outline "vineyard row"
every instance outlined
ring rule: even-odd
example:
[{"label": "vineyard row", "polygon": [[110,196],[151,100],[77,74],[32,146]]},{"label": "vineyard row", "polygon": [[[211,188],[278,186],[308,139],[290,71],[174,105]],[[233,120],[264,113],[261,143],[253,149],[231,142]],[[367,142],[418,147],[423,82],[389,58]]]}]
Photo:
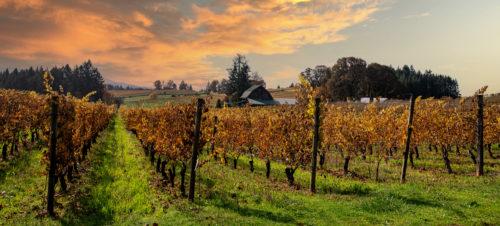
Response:
[{"label": "vineyard row", "polygon": [[[87,152],[95,141],[98,135],[109,123],[113,112],[110,107],[102,103],[96,103],[88,102],[88,98],[91,94],[81,99],[68,95],[61,95],[50,88],[50,74],[45,74],[47,94],[38,94],[34,92],[20,91],[0,89],[0,135],[0,143],[2,150],[2,161],[8,161],[8,150],[10,145],[10,155],[14,158],[14,153],[19,151],[19,142],[26,148],[29,136],[32,143],[41,138],[41,142],[49,145],[44,147],[40,163],[47,167],[44,173],[49,175],[49,192],[48,199],[50,204],[53,197],[55,183],[60,180],[61,190],[66,191],[66,178],[71,181],[73,177],[73,171],[77,169],[77,164],[85,159]],[[49,213],[53,212],[49,209]]]},{"label": "vineyard row", "polygon": [[[266,177],[270,175],[271,162],[280,162],[286,165],[285,174],[290,184],[294,184],[294,173],[300,167],[309,167],[312,162],[311,148],[313,143],[314,118],[311,101],[307,99],[294,106],[287,105],[255,108],[250,107],[215,109],[204,107],[201,128],[199,153],[204,147],[209,151],[209,157],[196,163],[198,168],[211,159],[220,159],[225,162],[232,158],[235,169],[240,156],[248,156],[250,160],[250,167],[253,172],[253,158],[259,158],[266,161]],[[410,108],[404,105],[383,107],[376,103],[360,107],[330,105],[323,102],[318,105],[320,125],[319,130],[319,162],[322,167],[327,152],[340,152],[345,160],[344,169],[347,174],[350,159],[357,156],[363,157],[372,156],[379,160],[403,153],[407,138],[408,119]],[[121,109],[121,115],[125,120],[127,128],[137,135],[147,153],[165,178],[170,180],[173,186],[176,166],[181,165],[181,190],[184,195],[184,178],[186,167],[192,156],[192,151],[196,105],[194,101],[187,105],[172,105],[151,109],[137,107]],[[457,151],[466,150],[475,163],[474,153],[477,149],[477,104],[475,98],[463,99],[457,106],[450,106],[447,101],[417,98],[414,111],[410,147],[410,160],[413,165],[413,155],[421,155],[426,151],[441,150],[443,161],[449,173],[453,172],[450,163],[449,154],[455,146]],[[491,144],[500,143],[500,108],[496,105],[486,105],[484,109],[484,143],[491,156]],[[419,150],[424,145],[430,149]],[[169,167],[169,176],[164,170]]]}]

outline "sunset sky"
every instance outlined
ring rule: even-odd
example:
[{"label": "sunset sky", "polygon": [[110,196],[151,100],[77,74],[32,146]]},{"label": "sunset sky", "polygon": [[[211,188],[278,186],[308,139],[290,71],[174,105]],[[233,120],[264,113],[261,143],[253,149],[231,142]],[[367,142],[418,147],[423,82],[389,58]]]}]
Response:
[{"label": "sunset sky", "polygon": [[490,86],[488,93],[500,92],[500,0],[296,0],[126,0],[0,0],[0,69],[33,66],[53,67],[66,64],[75,65],[91,58],[106,79],[151,87],[154,80],[184,80],[193,85],[195,89],[204,88],[207,81],[227,77],[226,69],[231,65],[231,58],[237,53],[245,54],[253,71],[258,71],[270,87],[285,86],[298,81],[297,75],[306,68],[321,64],[332,66],[339,57],[352,56],[363,58],[369,63],[376,62],[396,67],[412,63],[416,69],[430,69],[434,72],[449,75],[457,79],[462,95],[470,95],[485,84]]}]

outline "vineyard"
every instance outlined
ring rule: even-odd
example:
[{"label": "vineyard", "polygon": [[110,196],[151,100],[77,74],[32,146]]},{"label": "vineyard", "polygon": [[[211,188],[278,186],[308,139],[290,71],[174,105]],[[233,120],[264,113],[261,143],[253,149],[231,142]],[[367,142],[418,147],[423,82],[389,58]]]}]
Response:
[{"label": "vineyard", "polygon": [[[268,179],[272,161],[288,166],[284,172],[290,185],[294,185],[294,172],[300,167],[308,168],[312,161],[311,147],[314,121],[306,105],[252,108],[203,109],[206,113],[203,119],[199,152],[205,149],[209,153],[203,161],[198,162],[199,168],[207,161],[220,158],[221,162],[226,164],[231,160],[235,170],[240,156],[246,156],[249,160],[250,169],[253,173],[253,158],[259,158],[266,161],[266,175]],[[344,174],[348,174],[350,158],[375,158],[379,164],[382,159],[402,157],[407,137],[407,124],[409,112],[409,106],[399,106],[381,107],[374,103],[360,108],[322,104],[319,163],[323,169],[326,156],[332,153],[339,153],[344,159]],[[455,107],[450,107],[444,100],[424,99],[417,98],[415,105],[415,112],[409,157],[413,168],[415,158],[440,152],[443,164],[449,174],[453,173],[449,157],[450,153],[470,156],[470,164],[476,164],[477,144],[477,108],[474,99],[464,99]],[[169,178],[165,171],[165,165],[171,166],[169,170],[175,170],[176,163],[180,163],[182,179],[186,170],[186,164],[191,158],[191,152],[194,130],[194,116],[196,112],[196,102],[189,105],[175,105],[151,109],[142,108],[122,109],[121,113],[129,130],[136,134],[150,158],[165,178]],[[488,105],[484,110],[484,146],[491,158],[495,158],[491,151],[491,145],[500,143],[500,107],[496,105]],[[180,189],[184,193],[183,178]]]},{"label": "vineyard", "polygon": [[73,171],[78,172],[77,163],[84,161],[91,144],[95,142],[99,132],[106,128],[111,118],[112,111],[108,106],[102,103],[88,103],[88,98],[92,93],[81,99],[60,94],[51,88],[52,75],[46,73],[44,77],[48,95],[41,95],[31,92],[8,90],[0,90],[0,131],[0,143],[2,147],[2,158],[4,162],[9,160],[8,150],[10,145],[10,155],[13,159],[20,150],[19,146],[20,142],[26,150],[29,136],[32,144],[38,143],[37,139],[46,146],[43,151],[40,162],[44,167],[42,173],[49,176],[48,189],[49,214],[53,214],[54,185],[59,182],[62,191],[67,191],[66,177],[69,181],[73,180]]},{"label": "vineyard", "polygon": [[[336,223],[356,223],[367,224],[389,222],[400,224],[412,223],[425,224],[427,214],[430,222],[448,224],[467,219],[467,224],[482,223],[498,223],[498,191],[500,127],[500,106],[482,102],[481,95],[457,100],[413,99],[408,104],[386,105],[376,102],[366,105],[351,103],[329,103],[320,97],[306,84],[297,90],[297,104],[267,107],[211,108],[210,98],[193,100],[188,104],[169,104],[156,108],[121,107],[116,115],[112,107],[67,95],[62,95],[50,88],[50,75],[46,75],[47,95],[0,89],[0,142],[2,150],[2,164],[12,163],[13,169],[24,156],[41,155],[28,158],[39,162],[39,166],[28,166],[17,171],[42,170],[32,180],[39,181],[29,196],[44,206],[30,214],[14,205],[31,206],[36,204],[16,204],[10,196],[0,203],[0,212],[13,222],[29,224],[140,224],[158,222],[172,224],[258,223],[285,224],[328,224],[328,219],[337,218]],[[2,176],[2,181],[22,181],[21,177]],[[11,188],[16,182],[2,182],[0,189]],[[62,217],[54,220],[45,217],[45,204],[49,214]],[[48,204],[54,202],[55,184],[59,184],[55,207]],[[400,218],[400,214],[410,214],[413,218]],[[319,212],[329,217],[317,217]],[[345,217],[354,215],[360,218]]]}]

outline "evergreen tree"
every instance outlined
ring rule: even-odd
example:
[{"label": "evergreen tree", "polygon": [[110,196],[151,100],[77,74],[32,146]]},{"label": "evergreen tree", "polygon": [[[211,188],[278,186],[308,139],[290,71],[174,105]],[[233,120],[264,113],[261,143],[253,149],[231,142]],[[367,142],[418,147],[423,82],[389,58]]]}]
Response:
[{"label": "evergreen tree", "polygon": [[[84,96],[93,91],[97,92],[89,99],[92,101],[96,101],[103,98],[106,88],[102,76],[96,67],[93,66],[90,60],[81,65],[72,70],[70,66],[66,65],[60,68],[58,67],[53,67],[50,71],[54,78],[53,90],[58,91],[60,86],[63,88],[64,93],[70,93],[79,98]],[[43,85],[43,76],[45,72],[50,70],[41,67],[31,68],[18,70],[16,67],[11,73],[7,70],[0,74],[0,88],[24,90],[29,90],[41,93],[45,92],[45,88]]]},{"label": "evergreen tree", "polygon": [[249,76],[250,71],[251,71],[245,56],[241,55],[242,54],[238,54],[233,60],[233,64],[232,68],[227,69],[229,76],[229,85],[228,90],[225,91],[227,95],[233,94],[232,101],[236,101],[242,96],[243,92],[251,86]]},{"label": "evergreen tree", "polygon": [[185,80],[182,80],[179,85],[179,90],[187,90],[188,89],[188,85],[183,81]]},{"label": "evergreen tree", "polygon": [[423,73],[420,71],[416,71],[413,66],[404,65],[402,68],[398,68],[394,70],[396,75],[398,79],[406,88],[408,93],[411,93],[416,96],[421,96],[425,98],[429,97],[433,97],[440,98],[444,96],[448,96],[454,98],[461,97],[457,80],[445,75],[438,74],[434,74],[431,70],[427,70]]},{"label": "evergreen tree", "polygon": [[93,66],[90,60],[88,60],[74,70],[74,74],[76,75],[77,79],[81,81],[80,85],[81,84],[85,85],[80,89],[78,94],[76,93],[79,97],[84,96],[93,91],[96,91],[96,94],[92,95],[90,98],[91,101],[96,101],[103,98],[105,88],[104,85],[104,81],[100,73],[97,68]]}]

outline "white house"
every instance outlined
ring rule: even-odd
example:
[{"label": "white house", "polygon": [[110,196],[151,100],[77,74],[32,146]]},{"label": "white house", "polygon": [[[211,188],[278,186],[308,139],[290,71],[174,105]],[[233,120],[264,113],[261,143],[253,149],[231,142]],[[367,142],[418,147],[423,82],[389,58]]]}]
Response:
[{"label": "white house", "polygon": [[[364,103],[368,104],[372,102],[375,102],[376,101],[376,97],[375,99],[374,97],[372,101],[369,100],[372,98],[368,97],[363,97],[360,99],[360,103]],[[382,103],[388,100],[388,98],[381,98],[380,97],[379,102]]]}]

